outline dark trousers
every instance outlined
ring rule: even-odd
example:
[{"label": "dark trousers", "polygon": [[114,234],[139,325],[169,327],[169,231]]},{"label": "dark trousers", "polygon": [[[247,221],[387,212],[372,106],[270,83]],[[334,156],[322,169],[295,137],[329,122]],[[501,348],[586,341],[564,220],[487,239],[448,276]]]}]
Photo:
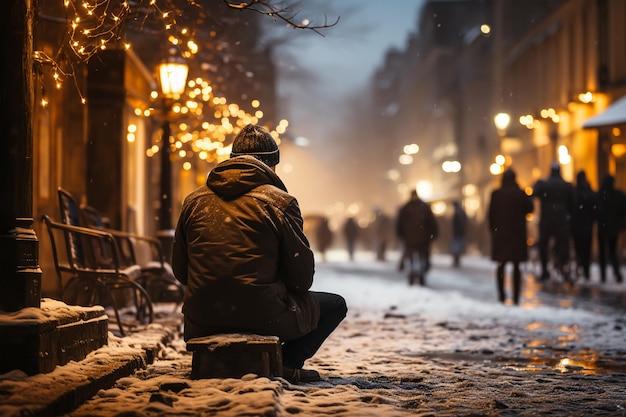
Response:
[{"label": "dark trousers", "polygon": [[622,282],[623,279],[620,270],[619,258],[617,252],[618,235],[613,233],[607,233],[600,229],[598,230],[598,253],[601,278],[602,283],[606,281],[607,257],[609,262],[612,267],[615,278],[617,282]]},{"label": "dark trousers", "polygon": [[417,269],[417,266],[419,266],[419,270],[424,273],[429,271],[431,266],[430,259],[430,245],[426,245],[418,248],[409,248],[405,246],[402,253],[399,263],[398,270],[402,271],[404,269],[404,265],[407,259],[409,262],[409,270],[412,271]]},{"label": "dark trousers", "polygon": [[574,233],[574,245],[576,256],[577,265],[582,271],[583,275],[586,280],[589,280],[590,276],[591,253],[592,247],[592,231],[588,230]]},{"label": "dark trousers", "polygon": [[320,310],[320,317],[317,328],[305,335],[297,339],[282,343],[283,362],[284,366],[296,369],[302,368],[305,361],[313,356],[328,337],[346,316],[347,312],[347,308],[345,300],[340,296],[335,294],[322,292],[312,292],[319,302]]},{"label": "dark trousers", "polygon": [[[521,289],[521,271],[519,266],[519,262],[512,262],[513,266],[512,286],[513,290],[513,303],[517,305],[519,302],[520,293]],[[506,299],[505,294],[504,287],[505,273],[505,269],[506,261],[498,263],[496,275],[497,275],[497,284],[499,301],[504,303]]]},{"label": "dark trousers", "polygon": [[[540,226],[539,248],[542,274],[542,278],[547,278],[547,267],[550,257],[549,250],[552,250],[556,257],[555,261],[557,261],[560,272],[565,274],[569,274],[568,266],[569,256],[569,241],[570,237],[568,229],[568,224],[563,225],[557,224],[544,224]],[[552,239],[554,240],[552,248],[550,248],[550,243]]]}]

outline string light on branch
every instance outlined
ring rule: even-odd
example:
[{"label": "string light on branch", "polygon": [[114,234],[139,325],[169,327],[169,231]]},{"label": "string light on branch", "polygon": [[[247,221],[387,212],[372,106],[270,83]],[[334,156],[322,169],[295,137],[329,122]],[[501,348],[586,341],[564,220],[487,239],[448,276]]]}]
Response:
[{"label": "string light on branch", "polygon": [[[178,95],[171,107],[172,114],[175,122],[171,126],[171,136],[176,152],[172,153],[172,158],[185,162],[194,159],[208,163],[215,163],[227,158],[230,153],[231,142],[235,135],[247,124],[258,124],[263,116],[260,101],[255,99],[245,105],[229,102],[226,97],[215,96],[213,88],[207,80],[199,77],[189,79],[183,92]],[[288,125],[288,120],[281,120],[274,130],[268,129],[274,138],[280,143],[280,134],[284,134]],[[154,157],[159,150],[153,146],[145,152],[147,156]],[[159,94],[154,91],[151,95],[153,100],[158,100]],[[135,113],[141,113],[139,108]]]},{"label": "string light on branch", "polygon": [[[99,51],[116,48],[131,49],[132,45],[124,38],[128,23],[140,26],[140,31],[148,22],[155,31],[154,23],[162,25],[162,30],[169,34],[168,41],[179,49],[182,56],[188,58],[198,54],[204,43],[199,43],[195,38],[195,30],[206,30],[206,21],[214,15],[211,2],[199,2],[195,0],[140,0],[130,2],[126,0],[63,0],[64,13],[51,17],[56,21],[66,21],[67,32],[63,42],[51,56],[55,58],[48,57],[41,51],[35,51],[34,59],[36,63],[54,70],[62,67],[56,60],[64,61],[65,71],[60,71],[60,78],[54,80],[56,88],[62,88],[62,79],[74,78],[74,85],[83,103],[87,102],[80,90],[74,73],[77,66],[85,63]],[[269,0],[239,1],[225,0],[226,7],[235,10],[247,10],[271,17],[274,21],[281,21],[292,27],[310,30],[322,35],[319,30],[335,26],[340,19],[329,23],[326,18],[322,24],[314,24],[308,19],[303,19],[298,23],[294,22],[295,14],[290,7],[276,6]],[[197,27],[178,27],[178,19],[184,16],[188,22],[190,16]],[[205,34],[212,38],[216,37],[216,30],[209,29]],[[203,100],[208,101],[207,94],[203,94]],[[254,74],[250,70],[246,74]]]}]

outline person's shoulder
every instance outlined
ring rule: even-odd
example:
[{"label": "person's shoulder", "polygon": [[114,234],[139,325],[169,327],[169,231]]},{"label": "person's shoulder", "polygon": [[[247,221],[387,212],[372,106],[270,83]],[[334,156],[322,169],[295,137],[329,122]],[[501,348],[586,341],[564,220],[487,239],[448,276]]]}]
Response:
[{"label": "person's shoulder", "polygon": [[286,209],[293,202],[297,202],[296,198],[287,192],[271,184],[264,184],[256,187],[246,194],[252,197],[263,201],[272,205],[277,206],[282,209]]},{"label": "person's shoulder", "polygon": [[183,206],[192,204],[202,198],[209,195],[214,194],[206,185],[204,185],[197,188],[186,196],[183,201]]}]

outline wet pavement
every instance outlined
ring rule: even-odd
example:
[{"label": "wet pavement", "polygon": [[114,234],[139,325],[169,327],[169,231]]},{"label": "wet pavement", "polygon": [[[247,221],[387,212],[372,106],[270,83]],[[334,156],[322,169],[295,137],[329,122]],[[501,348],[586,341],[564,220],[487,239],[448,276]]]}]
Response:
[{"label": "wet pavement", "polygon": [[[522,265],[523,283],[520,305],[529,307],[546,306],[557,306],[565,308],[578,308],[603,314],[626,314],[626,283],[614,283],[610,276],[606,283],[600,283],[598,267],[595,263],[591,269],[591,278],[589,282],[579,277],[568,283],[556,278],[543,282],[536,278],[537,267]],[[496,299],[495,264],[486,258],[466,257],[459,268],[453,268],[451,257],[444,255],[433,255],[433,267],[426,277],[426,287],[438,290],[455,290],[462,291],[463,295],[481,301],[492,301]],[[387,268],[372,269],[366,264],[325,264],[338,273],[357,273],[365,277],[380,278],[382,274],[391,281],[408,281],[407,274],[396,269],[396,257],[392,254],[386,262]]]},{"label": "wet pavement", "polygon": [[[534,334],[542,331],[551,338],[530,338],[525,342],[524,347],[513,355],[496,354],[492,351],[475,352],[423,353],[423,357],[436,357],[459,361],[489,362],[501,368],[527,372],[547,371],[564,372],[575,372],[583,374],[597,374],[626,373],[626,335],[622,350],[602,352],[592,349],[575,349],[571,347],[573,341],[577,339],[579,330],[576,326],[559,326],[555,329],[539,321],[528,325],[526,330]],[[520,307],[533,309],[544,306],[557,307],[563,309],[580,309],[615,319],[614,330],[626,329],[626,285],[612,282],[600,283],[598,265],[592,265],[590,281],[579,278],[569,282],[553,278],[542,282],[534,275],[537,268],[523,265],[523,283]],[[451,257],[443,255],[433,255],[433,267],[426,279],[426,287],[439,291],[457,291],[480,302],[496,303],[495,264],[486,258],[468,257],[458,268],[453,267]],[[397,270],[393,255],[385,262],[388,266],[374,269],[365,265],[343,263],[334,265],[330,263],[324,266],[337,273],[358,274],[365,278],[380,279],[383,274],[385,279],[399,282],[408,281],[407,272]],[[507,280],[507,292],[511,291],[509,274]]]}]

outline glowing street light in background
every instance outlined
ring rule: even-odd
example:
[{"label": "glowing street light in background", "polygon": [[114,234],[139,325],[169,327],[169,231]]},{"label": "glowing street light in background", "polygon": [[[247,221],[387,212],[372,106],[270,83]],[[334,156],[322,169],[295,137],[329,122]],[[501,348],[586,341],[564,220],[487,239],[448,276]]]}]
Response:
[{"label": "glowing street light in background", "polygon": [[570,163],[571,161],[571,156],[568,149],[566,145],[560,145],[558,149],[558,159],[560,164],[562,165],[566,165]]},{"label": "glowing street light in background", "polygon": [[301,136],[299,136],[294,139],[294,144],[297,146],[303,147],[307,147],[310,145],[310,141],[308,138]]},{"label": "glowing street light in background", "polygon": [[504,171],[504,166],[506,162],[506,158],[505,156],[500,154],[501,155],[497,155],[494,159],[494,163],[491,164],[489,169],[491,174],[494,175],[498,175],[503,173]]},{"label": "glowing street light in background", "polygon": [[493,175],[497,175],[502,174],[504,170],[503,166],[498,164],[494,162],[490,166],[490,173]]},{"label": "glowing street light in background", "polygon": [[419,181],[418,181],[415,188],[419,197],[425,200],[428,200],[432,198],[434,190],[433,185],[430,181],[425,180],[421,180]]},{"label": "glowing street light in background", "polygon": [[400,156],[398,160],[400,164],[404,165],[408,165],[412,164],[414,159],[412,155],[411,155],[404,154]]},{"label": "glowing street light in background", "polygon": [[408,155],[413,155],[418,153],[420,149],[418,145],[414,143],[413,144],[405,145],[403,148],[403,152]]},{"label": "glowing street light in background", "polygon": [[494,117],[494,123],[497,129],[500,136],[504,136],[506,133],[506,129],[508,128],[510,121],[510,115],[507,113],[502,112],[497,114]]},{"label": "glowing street light in background", "polygon": [[414,159],[413,155],[417,154],[418,153],[420,149],[418,145],[414,143],[412,144],[406,145],[402,148],[404,153],[398,158],[399,163],[403,165],[409,165],[413,163]]},{"label": "glowing street light in background", "polygon": [[447,173],[457,173],[461,171],[461,163],[458,161],[454,160],[452,161],[444,161],[442,164],[442,170]]}]

